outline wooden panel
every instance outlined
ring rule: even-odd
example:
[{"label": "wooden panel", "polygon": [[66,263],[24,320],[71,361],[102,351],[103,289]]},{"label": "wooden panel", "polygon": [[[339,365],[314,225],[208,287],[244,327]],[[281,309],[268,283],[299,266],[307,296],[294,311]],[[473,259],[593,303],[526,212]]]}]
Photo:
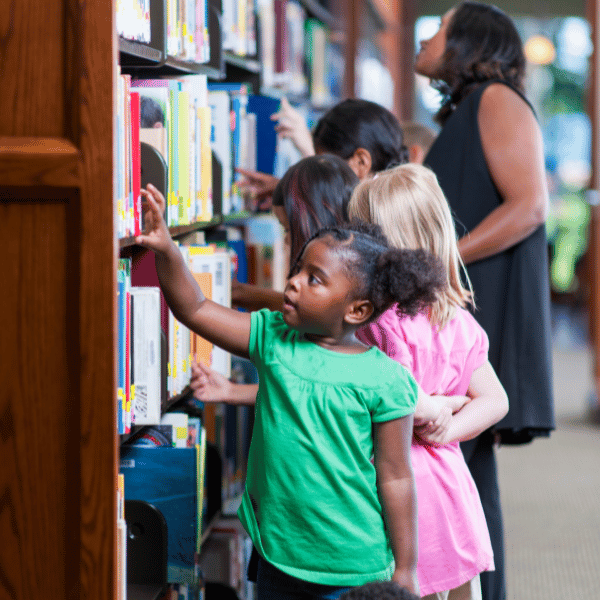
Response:
[{"label": "wooden panel", "polygon": [[114,229],[113,184],[113,95],[117,48],[115,28],[114,3],[106,0],[70,0],[70,13],[80,16],[73,22],[81,27],[72,34],[74,46],[67,54],[81,56],[81,70],[76,85],[79,95],[78,147],[82,157],[79,175],[81,188],[80,303],[81,398],[81,478],[80,501],[81,531],[80,595],[87,600],[114,600],[116,587],[116,484],[118,448],[116,422],[116,281],[117,243]]},{"label": "wooden panel", "polygon": [[1,0],[0,5],[0,57],[2,88],[0,96],[0,135],[51,137],[64,137],[66,113],[64,75],[65,67],[64,20],[62,2],[55,0]]},{"label": "wooden panel", "polygon": [[78,185],[79,151],[73,144],[66,140],[58,138],[42,138],[0,137],[0,185],[13,186],[30,185],[34,186],[41,185],[63,187],[74,187]]},{"label": "wooden panel", "polygon": [[78,469],[69,468],[74,459],[77,463],[78,421],[78,397],[73,394],[78,386],[77,355],[69,341],[69,336],[78,336],[78,322],[72,319],[70,298],[77,295],[77,256],[68,256],[67,243],[69,204],[66,198],[46,195],[43,190],[35,190],[36,200],[31,200],[28,193],[11,190],[12,201],[8,201],[6,190],[0,190],[0,237],[3,241],[4,257],[2,292],[0,296],[0,378],[2,390],[0,397],[0,529],[0,597],[23,600],[35,598],[65,598],[74,576],[67,573],[65,565],[76,565],[79,560],[78,547],[68,542],[79,535],[78,494],[70,495],[78,486]]}]

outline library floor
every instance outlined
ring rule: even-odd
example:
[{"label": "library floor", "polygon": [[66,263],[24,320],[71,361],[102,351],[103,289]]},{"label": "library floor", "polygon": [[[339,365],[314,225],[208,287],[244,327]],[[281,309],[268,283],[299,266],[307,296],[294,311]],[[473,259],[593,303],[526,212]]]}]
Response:
[{"label": "library floor", "polygon": [[504,513],[507,569],[507,600],[592,600],[600,598],[600,571],[597,564],[600,554],[600,425],[592,423],[588,417],[592,387],[590,350],[585,340],[585,325],[581,316],[554,308],[554,384],[557,429],[549,439],[539,439],[526,446],[501,448],[498,453],[500,486]]}]

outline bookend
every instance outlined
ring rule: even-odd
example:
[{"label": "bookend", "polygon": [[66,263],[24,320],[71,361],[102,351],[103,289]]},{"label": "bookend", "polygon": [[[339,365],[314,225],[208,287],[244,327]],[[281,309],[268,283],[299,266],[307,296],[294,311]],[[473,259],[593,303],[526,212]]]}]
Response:
[{"label": "bookend", "polygon": [[146,188],[148,183],[152,183],[167,199],[167,165],[165,159],[158,150],[149,144],[141,141],[141,187]]},{"label": "bookend", "polygon": [[144,501],[138,500],[125,500],[125,518],[127,525],[127,578],[128,584],[139,584],[155,586],[165,591],[167,583],[167,524],[161,512],[152,505]]}]

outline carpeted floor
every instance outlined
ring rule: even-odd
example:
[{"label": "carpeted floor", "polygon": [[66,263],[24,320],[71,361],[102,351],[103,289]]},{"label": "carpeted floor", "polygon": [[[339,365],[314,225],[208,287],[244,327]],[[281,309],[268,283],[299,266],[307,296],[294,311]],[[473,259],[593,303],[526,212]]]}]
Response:
[{"label": "carpeted floor", "polygon": [[600,600],[600,425],[592,424],[588,417],[592,386],[590,350],[583,342],[567,343],[557,339],[554,352],[554,380],[557,429],[549,439],[539,439],[526,446],[501,448],[498,453],[500,483],[504,515],[507,564],[507,600]]}]

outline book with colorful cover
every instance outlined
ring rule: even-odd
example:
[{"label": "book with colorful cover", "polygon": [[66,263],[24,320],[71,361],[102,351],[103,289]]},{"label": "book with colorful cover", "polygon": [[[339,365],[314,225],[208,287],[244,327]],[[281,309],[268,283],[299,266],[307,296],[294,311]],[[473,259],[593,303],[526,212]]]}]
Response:
[{"label": "book with colorful cover", "polygon": [[199,478],[202,470],[200,465],[201,451],[199,444],[194,448],[176,448],[165,446],[152,447],[131,445],[123,445],[121,449],[120,470],[125,480],[125,498],[129,500],[143,500],[155,506],[163,515],[167,523],[168,537],[168,560],[167,573],[169,582],[193,584],[197,583],[198,574],[196,564],[196,557],[200,548],[202,524],[202,508],[203,500],[199,493]]}]

